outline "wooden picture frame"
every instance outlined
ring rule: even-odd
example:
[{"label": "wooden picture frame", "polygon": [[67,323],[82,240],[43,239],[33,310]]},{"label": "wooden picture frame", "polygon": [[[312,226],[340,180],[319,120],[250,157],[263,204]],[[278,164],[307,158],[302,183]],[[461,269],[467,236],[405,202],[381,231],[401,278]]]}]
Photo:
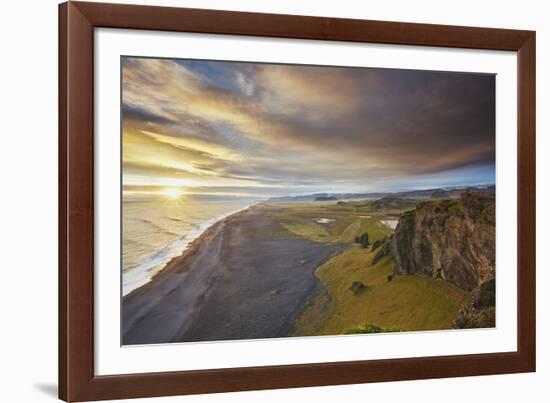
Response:
[{"label": "wooden picture frame", "polygon": [[[527,31],[298,16],[79,2],[69,2],[59,5],[59,398],[70,402],[79,401],[192,394],[404,380],[529,372],[535,371],[535,115],[535,32]],[[94,29],[99,27],[304,39],[493,50],[516,51],[518,60],[518,122],[517,133],[518,155],[518,245],[518,289],[517,334],[518,348],[516,352],[309,364],[101,376],[94,374],[94,88]]]}]

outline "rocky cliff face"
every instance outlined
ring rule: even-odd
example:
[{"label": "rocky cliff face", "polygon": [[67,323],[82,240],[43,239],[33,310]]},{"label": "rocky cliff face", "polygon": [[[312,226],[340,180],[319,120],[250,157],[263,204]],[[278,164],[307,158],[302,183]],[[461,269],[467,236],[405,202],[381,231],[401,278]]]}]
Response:
[{"label": "rocky cliff face", "polygon": [[457,199],[434,200],[421,203],[413,210],[402,214],[389,247],[395,263],[397,275],[423,275],[433,277],[440,277],[460,288],[471,291],[494,278],[495,274],[495,196],[491,193],[483,193],[467,192]]}]

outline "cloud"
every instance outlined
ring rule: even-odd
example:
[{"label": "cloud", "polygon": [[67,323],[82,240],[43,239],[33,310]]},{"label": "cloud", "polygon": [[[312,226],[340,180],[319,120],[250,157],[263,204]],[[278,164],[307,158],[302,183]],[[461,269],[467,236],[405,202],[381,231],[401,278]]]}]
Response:
[{"label": "cloud", "polygon": [[420,176],[450,172],[455,176],[469,166],[484,166],[494,170],[495,154],[495,79],[490,75],[402,70],[326,67],[134,58],[124,58],[123,63],[123,151],[125,164],[124,179],[133,183],[176,181],[205,190],[203,186],[222,186],[224,181],[232,181],[228,186],[278,186],[285,183],[290,187],[316,188],[320,182],[332,186],[367,187],[388,178],[399,178],[399,184]]},{"label": "cloud", "polygon": [[375,86],[378,82],[376,75],[365,71],[360,80],[353,70],[327,67],[292,66],[288,65],[261,65],[258,71],[257,78],[266,93],[264,101],[267,107],[276,114],[301,115],[305,120],[316,121],[325,121],[329,118],[345,118],[359,111],[360,107],[364,101],[363,97],[364,91]]}]

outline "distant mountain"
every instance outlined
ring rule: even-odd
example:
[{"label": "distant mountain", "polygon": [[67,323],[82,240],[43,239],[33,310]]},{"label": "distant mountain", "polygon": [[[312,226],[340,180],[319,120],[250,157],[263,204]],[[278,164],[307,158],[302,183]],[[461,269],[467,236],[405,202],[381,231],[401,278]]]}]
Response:
[{"label": "distant mountain", "polygon": [[297,201],[314,201],[320,198],[333,198],[336,200],[357,200],[372,199],[376,199],[390,195],[390,193],[317,193],[315,194],[293,196],[273,197],[267,200],[270,201],[280,202]]},{"label": "distant mountain", "polygon": [[458,198],[463,193],[472,191],[481,192],[495,192],[495,184],[486,184],[488,185],[465,186],[427,189],[398,192],[383,192],[361,193],[319,193],[306,195],[292,196],[274,197],[267,200],[269,201],[276,202],[328,200],[359,200],[378,199],[386,197],[422,199]]},{"label": "distant mountain", "polygon": [[374,210],[399,210],[413,208],[426,200],[424,199],[420,199],[404,198],[392,196],[387,196],[373,200],[372,199],[366,200],[358,200],[338,201],[337,205],[342,207],[361,208],[368,208]]},{"label": "distant mountain", "polygon": [[496,188],[495,189],[495,185],[489,185],[485,186],[473,187],[472,186],[464,188],[463,187],[459,188],[447,189],[438,189],[433,192],[430,197],[431,199],[452,198],[457,198],[461,196],[461,194],[468,192],[485,192],[494,193]]},{"label": "distant mountain", "polygon": [[314,199],[316,201],[334,201],[338,200],[338,198],[334,196],[319,196]]},{"label": "distant mountain", "polygon": [[391,196],[387,196],[374,201],[370,202],[373,209],[380,210],[386,210],[397,209],[397,210],[410,208],[414,208],[419,203],[418,199],[407,198]]}]

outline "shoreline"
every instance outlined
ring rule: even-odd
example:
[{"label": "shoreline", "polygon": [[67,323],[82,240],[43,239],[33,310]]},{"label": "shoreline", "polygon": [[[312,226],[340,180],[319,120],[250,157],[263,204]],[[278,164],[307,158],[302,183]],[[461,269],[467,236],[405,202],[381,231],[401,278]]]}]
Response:
[{"label": "shoreline", "polygon": [[227,340],[289,336],[295,321],[300,314],[306,302],[316,294],[319,284],[314,272],[320,264],[335,253],[342,249],[345,245],[325,245],[297,238],[283,228],[266,214],[268,207],[256,204],[214,223],[191,243],[181,255],[174,258],[146,284],[123,297],[122,302],[122,344],[127,345],[167,343],[173,342]]},{"label": "shoreline", "polygon": [[[151,282],[156,276],[166,269],[173,260],[181,257],[187,250],[191,248],[193,243],[203,236],[208,230],[219,223],[232,216],[248,210],[248,209],[257,205],[262,202],[256,202],[238,210],[221,215],[205,221],[202,223],[196,226],[195,230],[189,232],[171,243],[156,251],[151,252],[152,255],[162,250],[167,248],[177,242],[184,242],[183,249],[176,255],[167,260],[161,268],[157,270],[153,268],[140,269],[141,264],[122,273],[121,282],[121,293],[123,298]],[[138,284],[136,287],[129,286],[130,290],[125,293],[124,275],[130,275],[141,278],[132,282]],[[140,272],[141,276],[134,274],[133,272]],[[200,229],[195,233],[196,229],[201,227],[204,226],[204,228]],[[191,237],[185,243],[185,241],[188,236]]]},{"label": "shoreline", "polygon": [[123,295],[121,299],[124,299],[139,291],[143,288],[150,284],[164,273],[172,269],[182,263],[185,259],[190,258],[196,253],[201,243],[206,242],[207,240],[218,227],[222,225],[228,220],[239,214],[244,213],[249,209],[257,205],[256,203],[235,212],[229,213],[225,216],[223,216],[208,226],[197,236],[187,244],[181,253],[167,261],[163,268],[159,270],[151,276],[148,282],[134,289],[128,293]]}]

